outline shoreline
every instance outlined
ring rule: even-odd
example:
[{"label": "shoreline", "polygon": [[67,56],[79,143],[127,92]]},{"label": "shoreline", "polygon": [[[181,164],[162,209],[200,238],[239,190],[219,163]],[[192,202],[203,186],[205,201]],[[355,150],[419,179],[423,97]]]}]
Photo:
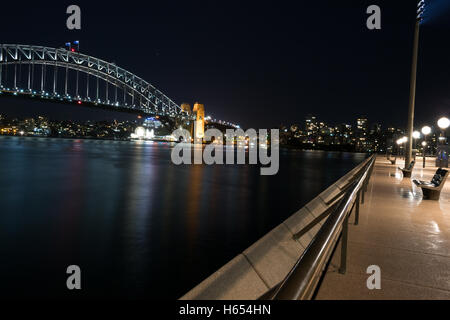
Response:
[{"label": "shoreline", "polygon": [[0,135],[0,139],[15,139],[38,140],[43,140],[47,139],[51,141],[61,140],[64,141],[74,140],[93,141],[100,141],[123,142],[146,141],[153,142],[157,142],[174,143],[170,141],[160,140],[144,140],[122,139],[102,139],[98,138],[76,137],[56,137],[34,136],[28,136],[6,135]]}]

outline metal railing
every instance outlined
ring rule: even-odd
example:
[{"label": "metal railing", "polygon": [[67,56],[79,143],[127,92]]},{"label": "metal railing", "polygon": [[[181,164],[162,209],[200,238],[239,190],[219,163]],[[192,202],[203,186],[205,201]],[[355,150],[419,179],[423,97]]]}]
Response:
[{"label": "metal railing", "polygon": [[335,198],[342,197],[339,201],[335,209],[330,212],[328,217],[322,226],[289,273],[279,286],[275,288],[273,295],[271,295],[271,299],[278,300],[304,300],[311,299],[316,291],[317,286],[325,270],[333,252],[339,237],[341,237],[341,264],[339,270],[340,273],[345,274],[346,270],[348,223],[349,216],[355,207],[355,226],[359,221],[359,205],[364,203],[364,194],[367,190],[367,186],[375,163],[375,155],[373,155],[355,176],[346,188]]}]

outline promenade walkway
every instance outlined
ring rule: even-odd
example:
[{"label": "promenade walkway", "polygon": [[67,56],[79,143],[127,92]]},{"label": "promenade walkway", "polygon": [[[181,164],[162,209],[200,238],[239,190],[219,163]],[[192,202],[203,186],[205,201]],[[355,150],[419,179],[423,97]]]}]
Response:
[{"label": "promenade walkway", "polygon": [[[391,165],[385,157],[379,156],[376,160],[374,171],[368,187],[365,202],[361,207],[359,225],[355,226],[353,213],[349,221],[347,271],[345,275],[339,274],[338,269],[340,261],[340,244],[336,249],[321,286],[316,299],[450,299],[450,179],[448,179],[442,191],[440,201],[422,200],[422,191],[412,183],[412,179],[430,180],[437,169],[432,159],[427,159],[426,168],[422,170],[422,158],[418,157],[411,179],[403,177],[397,166],[404,167],[404,160],[397,160],[397,165]],[[365,284],[370,275],[365,272],[369,265],[378,265],[381,270],[381,289],[369,290]]]}]

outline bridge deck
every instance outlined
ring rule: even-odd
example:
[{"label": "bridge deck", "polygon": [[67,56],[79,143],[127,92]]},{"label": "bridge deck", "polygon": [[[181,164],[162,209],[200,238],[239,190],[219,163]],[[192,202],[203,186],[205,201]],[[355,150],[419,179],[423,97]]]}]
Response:
[{"label": "bridge deck", "polygon": [[[343,276],[337,272],[340,261],[340,245],[335,252],[316,299],[450,299],[450,183],[448,179],[442,190],[440,201],[422,200],[422,191],[412,183],[412,179],[430,180],[436,170],[432,159],[428,159],[426,168],[422,170],[422,158],[418,158],[411,179],[403,178],[398,166],[404,167],[404,160],[398,161],[396,165],[391,165],[384,157],[378,156],[364,204],[361,206],[359,226],[353,225],[353,215],[349,222],[347,273]],[[369,265],[378,265],[381,270],[381,290],[369,290],[365,284],[369,276],[365,271]]]}]

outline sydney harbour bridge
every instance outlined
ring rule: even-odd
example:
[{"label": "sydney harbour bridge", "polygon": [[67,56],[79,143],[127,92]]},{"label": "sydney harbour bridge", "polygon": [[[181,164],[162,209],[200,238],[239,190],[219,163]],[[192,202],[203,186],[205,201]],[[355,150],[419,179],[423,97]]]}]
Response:
[{"label": "sydney harbour bridge", "polygon": [[203,105],[197,104],[192,111],[189,105],[184,103],[180,106],[175,102],[151,84],[138,76],[110,62],[72,50],[31,45],[7,44],[0,44],[0,94],[33,98],[55,102],[76,104],[85,106],[103,108],[111,110],[136,113],[145,116],[158,116],[169,120],[173,127],[192,121],[208,122],[223,128],[236,128],[237,126],[231,123],[215,119],[205,118]]}]

